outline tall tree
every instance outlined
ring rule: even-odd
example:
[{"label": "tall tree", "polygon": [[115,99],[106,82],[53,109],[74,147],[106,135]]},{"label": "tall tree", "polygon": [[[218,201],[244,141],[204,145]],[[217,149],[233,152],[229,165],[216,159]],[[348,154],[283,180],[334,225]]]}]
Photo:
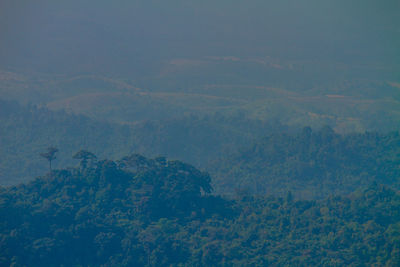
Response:
[{"label": "tall tree", "polygon": [[82,169],[85,169],[87,166],[89,161],[91,161],[91,162],[97,159],[97,157],[92,153],[86,150],[79,150],[73,157],[74,159],[78,159],[81,160],[80,164]]},{"label": "tall tree", "polygon": [[52,161],[56,159],[56,154],[59,150],[57,148],[53,147],[49,147],[48,146],[47,151],[48,152],[42,153],[39,155],[45,158],[49,161],[49,165],[50,173],[52,170],[52,164],[51,166]]}]

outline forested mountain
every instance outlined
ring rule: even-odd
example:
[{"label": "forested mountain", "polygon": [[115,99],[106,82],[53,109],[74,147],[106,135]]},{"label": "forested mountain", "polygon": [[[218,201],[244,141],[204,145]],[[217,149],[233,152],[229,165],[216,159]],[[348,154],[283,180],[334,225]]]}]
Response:
[{"label": "forested mountain", "polygon": [[67,0],[0,0],[0,266],[323,266],[400,266],[400,0],[203,0],[199,1],[177,0]]},{"label": "forested mountain", "polygon": [[82,148],[92,151],[102,157],[110,156],[114,158],[118,158],[131,153],[142,153],[150,156],[165,155],[177,159],[184,159],[198,166],[205,167],[209,161],[218,157],[225,151],[230,151],[233,147],[243,145],[263,136],[272,131],[284,130],[285,128],[277,122],[267,122],[249,119],[239,115],[226,117],[221,115],[205,116],[200,117],[192,115],[158,121],[154,120],[148,120],[131,124],[120,124],[94,120],[82,115],[74,115],[61,111],[55,112],[43,107],[32,105],[22,106],[12,101],[0,100],[0,184],[15,184],[19,182],[30,180],[46,172],[47,164],[39,155],[49,146],[55,146],[60,150],[53,165],[58,168],[77,164],[72,158],[73,153]]},{"label": "forested mountain", "polygon": [[355,134],[341,135],[334,132],[330,127],[326,126],[317,131],[307,127],[297,134],[278,133],[268,135],[252,145],[239,149],[235,153],[227,154],[222,158],[214,162],[210,169],[215,179],[216,190],[221,193],[232,193],[236,190],[245,190],[259,195],[267,194],[284,195],[289,189],[297,196],[303,198],[320,198],[335,194],[349,193],[358,188],[362,188],[368,185],[373,181],[386,184],[400,188],[400,136],[398,132],[387,134],[368,132]]},{"label": "forested mountain", "polygon": [[322,201],[302,201],[294,199],[289,191],[285,198],[238,195],[235,201],[209,195],[212,189],[209,175],[179,161],[169,161],[164,158],[149,159],[137,154],[126,157],[118,161],[98,160],[95,155],[87,151],[80,151],[75,157],[81,159],[80,167],[54,171],[25,185],[0,189],[0,265],[5,266],[157,266],[241,266],[245,265],[266,266],[397,266],[400,262],[400,196],[398,192],[376,184],[347,196],[329,198]]},{"label": "forested mountain", "polygon": [[1,184],[15,184],[22,181],[27,181],[46,172],[48,167],[44,159],[38,155],[50,145],[56,146],[59,150],[54,166],[58,168],[77,165],[72,157],[73,153],[80,148],[86,149],[101,157],[110,155],[115,159],[131,153],[143,153],[149,156],[166,155],[172,158],[185,160],[210,171],[215,178],[214,185],[218,193],[231,194],[238,190],[246,190],[253,193],[283,195],[290,189],[296,196],[304,198],[319,198],[338,193],[348,193],[373,181],[398,186],[400,138],[398,132],[383,134],[371,132],[343,135],[336,133],[329,127],[314,131],[309,127],[297,133],[275,122],[268,123],[239,116],[226,117],[219,115],[199,117],[193,116],[161,121],[146,121],[131,125],[124,125],[96,121],[81,115],[71,115],[64,112],[55,112],[33,106],[24,106],[8,101],[2,101],[0,107],[1,135],[0,172]]}]

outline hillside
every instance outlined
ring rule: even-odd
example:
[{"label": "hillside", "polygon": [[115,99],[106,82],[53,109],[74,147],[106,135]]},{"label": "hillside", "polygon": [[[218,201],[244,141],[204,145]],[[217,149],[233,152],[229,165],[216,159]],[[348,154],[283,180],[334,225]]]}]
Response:
[{"label": "hillside", "polygon": [[10,185],[28,181],[37,176],[44,174],[47,170],[47,165],[44,159],[38,156],[50,146],[55,146],[60,150],[54,164],[56,168],[76,165],[76,161],[72,159],[73,153],[80,149],[85,149],[93,152],[102,157],[109,155],[113,158],[118,158],[131,153],[143,153],[148,156],[167,155],[171,158],[184,159],[198,166],[205,167],[210,160],[218,158],[224,151],[228,151],[237,146],[243,145],[256,139],[271,131],[284,130],[283,126],[278,123],[248,119],[239,115],[227,117],[219,115],[199,117],[195,116],[184,116],[176,119],[154,120],[147,120],[133,124],[119,124],[102,121],[94,120],[82,115],[74,115],[61,111],[56,112],[45,108],[32,105],[23,106],[11,101],[0,100],[0,185]]},{"label": "hillside", "polygon": [[396,266],[400,261],[400,212],[400,196],[398,192],[376,184],[345,197],[332,197],[322,201],[297,201],[288,193],[286,198],[239,196],[235,201],[207,195],[212,190],[209,175],[181,162],[169,161],[164,158],[148,159],[137,154],[126,157],[119,161],[99,160],[90,152],[80,151],[81,160],[80,167],[54,171],[27,184],[0,189],[0,266],[60,266],[64,265],[145,266],[180,266],[185,265],[196,266],[257,265],[280,266],[284,265],[309,266],[365,265]]},{"label": "hillside", "polygon": [[158,0],[147,2],[132,0],[116,6],[106,1],[89,0],[85,2],[73,0],[61,4],[45,0],[22,4],[11,0],[3,0],[0,9],[0,30],[4,39],[0,46],[0,98],[45,106],[53,110],[60,110],[118,123],[135,123],[146,120],[163,120],[192,115],[201,116],[218,113],[227,117],[238,113],[263,121],[279,120],[282,124],[296,127],[328,125],[342,133],[372,131],[391,131],[400,128],[400,98],[399,83],[400,55],[399,51],[400,41],[398,31],[400,20],[396,11],[400,9],[399,0],[386,0],[381,4],[374,0],[332,1],[305,0],[298,2],[289,0],[275,1],[250,0],[246,2],[222,0],[185,3],[181,0],[175,0],[168,4]]},{"label": "hillside", "polygon": [[[340,133],[371,131],[389,131],[398,129],[400,125],[400,92],[395,79],[375,79],[369,76],[349,79],[336,77],[338,69],[332,70],[331,77],[310,83],[312,77],[321,75],[311,72],[307,75],[301,66],[291,68],[287,67],[292,63],[280,63],[285,66],[277,70],[259,63],[252,63],[237,61],[220,63],[216,60],[207,59],[201,67],[196,65],[161,74],[165,71],[162,67],[145,81],[134,80],[116,76],[91,74],[83,75],[43,75],[0,71],[0,98],[44,106],[52,110],[64,110],[69,113],[86,115],[93,119],[128,124],[149,120],[161,120],[174,119],[192,115],[203,117],[218,114],[228,117],[240,113],[251,119],[266,121],[279,121],[283,124],[295,127],[329,125]],[[235,73],[243,71],[249,72],[247,81],[242,81]],[[252,77],[251,68],[260,78]],[[164,63],[168,69],[172,63]],[[278,82],[276,77],[282,77]]]},{"label": "hillside", "polygon": [[243,266],[400,267],[400,0],[203,0],[199,1],[177,0],[67,0],[0,0],[0,267],[86,267],[143,266],[192,267],[212,266],[230,267]]},{"label": "hillside", "polygon": [[302,198],[323,198],[333,194],[347,194],[358,188],[363,188],[374,182],[386,184],[400,188],[400,174],[399,161],[400,137],[398,131],[388,134],[370,133],[341,135],[333,131],[330,127],[326,126],[317,131],[307,127],[296,134],[281,133],[268,135],[257,142],[242,148],[231,154],[226,154],[220,159],[214,162],[209,169],[214,178],[216,190],[221,193],[231,194],[236,191],[244,190],[258,195],[271,194],[282,196],[289,190],[296,196]]}]

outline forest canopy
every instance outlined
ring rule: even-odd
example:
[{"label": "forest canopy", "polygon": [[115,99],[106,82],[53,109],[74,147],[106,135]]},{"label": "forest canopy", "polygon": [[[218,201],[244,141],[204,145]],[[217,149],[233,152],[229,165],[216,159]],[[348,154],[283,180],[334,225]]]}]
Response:
[{"label": "forest canopy", "polygon": [[400,262],[400,192],[374,183],[363,190],[358,190],[350,195],[333,197],[317,201],[293,199],[290,192],[283,198],[268,196],[237,195],[233,200],[210,195],[212,190],[210,176],[187,164],[177,161],[170,161],[162,157],[150,159],[136,153],[118,161],[91,159],[90,165],[82,159],[80,167],[55,170],[27,184],[0,189],[0,264],[6,266],[59,266],[63,265],[108,266],[122,265],[129,266],[183,266],[269,265],[326,266],[349,265],[356,263],[362,265],[397,266]]}]

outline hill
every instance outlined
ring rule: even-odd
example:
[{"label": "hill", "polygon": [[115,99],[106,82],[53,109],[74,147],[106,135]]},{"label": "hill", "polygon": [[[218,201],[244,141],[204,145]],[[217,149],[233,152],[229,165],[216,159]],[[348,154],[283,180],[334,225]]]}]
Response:
[{"label": "hill", "polygon": [[398,132],[383,134],[367,132],[366,133],[342,135],[334,132],[330,127],[326,126],[317,131],[307,127],[296,134],[270,134],[258,141],[218,160],[209,169],[215,179],[215,187],[217,192],[231,194],[237,190],[246,190],[252,193],[262,195],[266,194],[283,195],[289,190],[296,196],[302,198],[323,198],[333,194],[347,194],[358,188],[362,188],[368,185],[373,181],[390,185],[399,188],[400,184],[399,152],[400,146],[400,137]]},{"label": "hill", "polygon": [[99,160],[91,152],[81,151],[76,156],[81,159],[80,167],[54,171],[27,184],[0,189],[0,264],[6,266],[63,266],[67,265],[142,266],[166,265],[171,266],[189,265],[194,266],[256,265],[280,266],[284,265],[309,266],[365,265],[396,266],[400,261],[399,249],[400,197],[398,192],[376,184],[347,196],[330,198],[320,201],[300,201],[293,199],[290,193],[285,198],[244,196],[231,201],[207,194],[212,190],[209,175],[179,161],[169,161],[164,158],[149,159],[137,154],[126,157],[119,161]]},{"label": "hill", "polygon": [[119,123],[134,123],[145,120],[164,120],[192,114],[199,116],[221,114],[228,117],[239,112],[250,118],[264,121],[279,120],[282,124],[298,127],[328,125],[340,132],[387,131],[398,130],[400,125],[399,83],[400,43],[398,32],[400,20],[396,11],[400,9],[399,0],[386,0],[382,5],[375,0],[353,0],[351,4],[345,0],[326,2],[311,0],[296,2],[291,0],[271,1],[250,0],[245,3],[237,0],[204,1],[187,3],[182,0],[172,0],[167,4],[159,0],[144,2],[140,0],[126,1],[117,6],[103,0],[69,1],[61,4],[45,0],[36,0],[35,4],[3,0],[0,7],[0,31],[3,37],[0,46],[0,98],[45,106],[53,110],[65,109],[70,112]]},{"label": "hill", "polygon": [[120,124],[94,120],[82,115],[69,114],[63,111],[52,111],[46,108],[33,105],[22,106],[15,102],[11,101],[0,100],[0,185],[10,185],[29,180],[46,172],[48,164],[38,155],[50,146],[55,146],[59,149],[58,158],[54,162],[54,167],[59,168],[77,164],[72,158],[73,153],[82,148],[93,152],[100,156],[110,155],[115,159],[131,153],[143,153],[149,156],[165,155],[177,159],[184,159],[203,168],[207,165],[209,161],[218,157],[225,151],[229,150],[238,145],[243,145],[269,132],[285,128],[278,123],[248,119],[240,115],[227,117],[222,115],[206,116],[184,116],[162,120],[146,120],[132,124]]},{"label": "hill", "polygon": [[[313,127],[328,125],[341,133],[371,131],[390,131],[399,129],[400,99],[400,92],[395,79],[375,79],[369,75],[359,78],[337,78],[336,71],[318,81],[309,82],[314,77],[319,77],[323,74],[305,73],[302,66],[289,68],[290,62],[283,62],[283,69],[275,69],[256,62],[248,62],[244,59],[226,62],[222,60],[204,59],[204,65],[196,65],[164,73],[163,67],[144,81],[133,80],[117,76],[93,74],[63,75],[38,74],[0,71],[0,99],[14,100],[24,104],[34,104],[46,107],[54,111],[64,110],[69,113],[85,115],[93,119],[125,124],[129,124],[149,120],[162,120],[175,119],[193,115],[201,117],[219,114],[228,117],[237,114],[244,114],[248,119],[267,121],[278,121],[282,124],[300,128],[307,124]],[[172,62],[163,63],[167,69],[177,64]],[[246,80],[242,81],[237,73],[245,72]]]}]

